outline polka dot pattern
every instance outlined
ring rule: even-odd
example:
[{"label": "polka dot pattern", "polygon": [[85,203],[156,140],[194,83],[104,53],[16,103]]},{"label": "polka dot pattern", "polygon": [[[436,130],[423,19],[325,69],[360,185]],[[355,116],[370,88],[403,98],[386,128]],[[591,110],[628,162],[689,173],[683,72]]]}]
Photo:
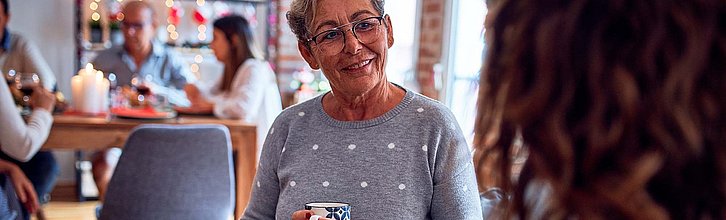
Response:
[{"label": "polka dot pattern", "polygon": [[298,116],[303,117],[301,116],[305,116],[305,112],[300,112],[299,111]]},{"label": "polka dot pattern", "polygon": [[353,150],[356,148],[356,145],[352,144],[348,146],[348,149]]},{"label": "polka dot pattern", "polygon": [[428,151],[428,146],[427,145],[423,145],[422,148],[422,149],[424,152]]},{"label": "polka dot pattern", "polygon": [[296,186],[297,183],[294,181],[290,181],[289,185],[293,187]]},{"label": "polka dot pattern", "polygon": [[424,111],[424,109],[422,108],[418,108],[417,111],[418,112],[420,113]]},{"label": "polka dot pattern", "polygon": [[406,188],[405,184],[401,184],[397,187],[401,190],[402,190]]},{"label": "polka dot pattern", "polygon": [[389,145],[388,143],[388,148],[391,149],[395,148],[395,144],[394,143],[390,143]]},{"label": "polka dot pattern", "polygon": [[262,185],[259,183],[261,182],[257,181],[257,184],[256,184],[258,188]]},{"label": "polka dot pattern", "polygon": [[366,182],[361,182],[360,186],[364,188],[368,186],[368,183]]},{"label": "polka dot pattern", "polygon": [[312,146],[313,151],[314,150],[318,150],[319,149],[319,145],[316,144]]},{"label": "polka dot pattern", "polygon": [[325,187],[327,187],[331,184],[327,181],[325,181],[321,184]]},{"label": "polka dot pattern", "polygon": [[270,134],[274,134],[275,129],[273,128],[270,129]]}]

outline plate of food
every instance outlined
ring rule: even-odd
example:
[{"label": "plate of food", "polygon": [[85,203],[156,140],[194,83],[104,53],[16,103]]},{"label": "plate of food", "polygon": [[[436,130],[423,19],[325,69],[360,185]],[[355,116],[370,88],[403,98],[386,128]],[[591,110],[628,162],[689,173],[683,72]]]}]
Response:
[{"label": "plate of food", "polygon": [[176,106],[178,107],[173,107],[174,110],[180,114],[189,115],[205,115],[205,116],[209,115],[213,115],[213,110],[210,108],[187,107],[180,107]]},{"label": "plate of food", "polygon": [[146,107],[142,108],[115,108],[111,109],[111,113],[117,117],[125,118],[140,119],[168,119],[173,118],[177,116],[177,112],[172,110],[168,111],[159,111],[154,108],[150,107]]}]

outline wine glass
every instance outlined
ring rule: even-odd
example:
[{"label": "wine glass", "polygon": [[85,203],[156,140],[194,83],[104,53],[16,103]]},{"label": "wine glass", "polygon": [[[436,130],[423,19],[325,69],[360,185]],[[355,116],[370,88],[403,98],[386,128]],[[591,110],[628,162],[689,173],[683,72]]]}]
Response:
[{"label": "wine glass", "polygon": [[31,113],[30,104],[29,106],[30,96],[32,95],[34,88],[40,86],[40,79],[37,73],[15,73],[15,85],[18,90],[22,92],[23,95],[22,100],[22,105],[23,109],[21,113],[23,115],[28,115]]},{"label": "wine glass", "polygon": [[7,70],[9,71],[4,75],[8,85],[12,85],[14,83],[16,75],[16,71],[12,69],[11,70]]},{"label": "wine glass", "polygon": [[131,80],[131,84],[138,94],[137,99],[138,100],[140,105],[143,105],[144,101],[150,96],[151,92],[151,90],[147,83],[152,82],[153,78],[154,77],[149,74],[143,75],[143,76],[138,74],[134,74]]}]

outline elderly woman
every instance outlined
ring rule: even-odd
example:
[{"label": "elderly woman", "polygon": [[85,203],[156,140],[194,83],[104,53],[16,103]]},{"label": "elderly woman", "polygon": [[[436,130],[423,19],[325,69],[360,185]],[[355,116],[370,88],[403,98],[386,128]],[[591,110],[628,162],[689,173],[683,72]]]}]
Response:
[{"label": "elderly woman", "polygon": [[289,24],[297,37],[299,51],[312,69],[321,69],[330,82],[333,91],[284,110],[274,123],[265,142],[253,187],[252,197],[242,219],[307,219],[312,215],[311,211],[301,210],[308,202],[341,202],[350,204],[353,219],[482,219],[481,210],[470,152],[461,132],[451,112],[440,103],[388,82],[384,71],[388,49],[394,42],[390,17],[384,14],[384,0],[294,0],[288,13]]}]

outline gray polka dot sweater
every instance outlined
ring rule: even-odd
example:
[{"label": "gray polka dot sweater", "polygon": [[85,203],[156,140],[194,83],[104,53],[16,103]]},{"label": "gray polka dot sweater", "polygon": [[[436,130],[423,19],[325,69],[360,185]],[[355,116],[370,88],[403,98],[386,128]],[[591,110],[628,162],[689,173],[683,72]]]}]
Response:
[{"label": "gray polka dot sweater", "polygon": [[470,151],[450,111],[440,103],[408,90],[404,99],[392,110],[379,117],[364,121],[337,121],[322,111],[322,95],[303,103],[288,108],[279,115],[269,132],[262,151],[250,201],[242,219],[290,219],[292,212],[303,209],[305,204],[311,202],[343,202],[351,204],[351,219],[482,219],[482,214]]}]

